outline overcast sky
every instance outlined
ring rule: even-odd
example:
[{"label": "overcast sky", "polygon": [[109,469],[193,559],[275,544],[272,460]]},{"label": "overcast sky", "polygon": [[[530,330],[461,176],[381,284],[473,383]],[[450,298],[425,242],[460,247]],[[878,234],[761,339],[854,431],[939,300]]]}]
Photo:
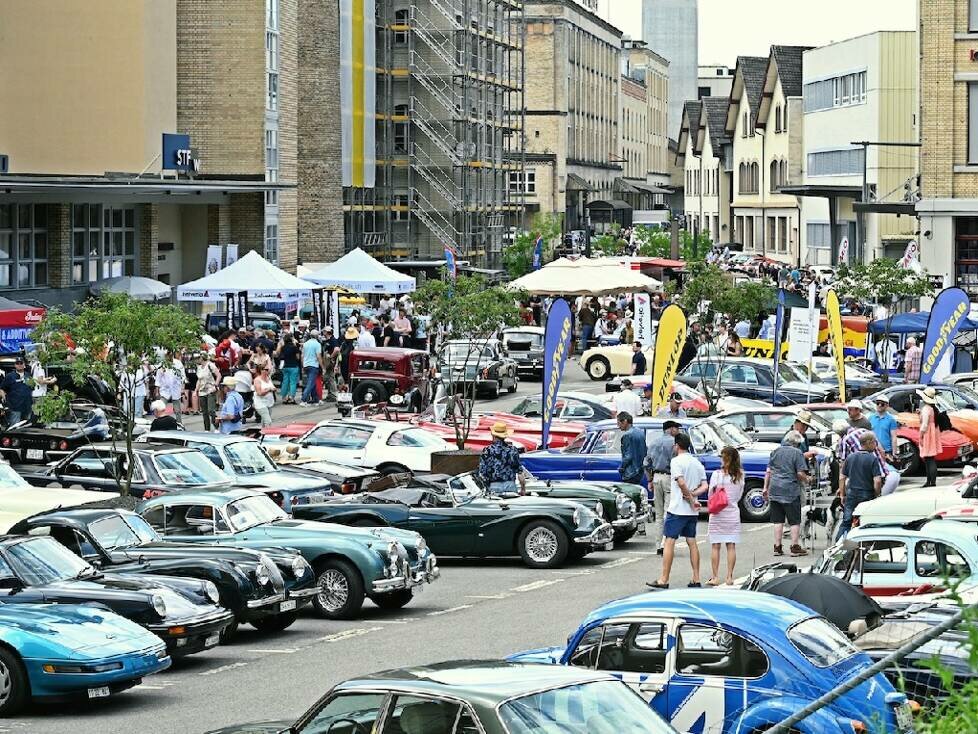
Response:
[{"label": "overcast sky", "polygon": [[[819,46],[878,30],[910,30],[916,28],[916,0],[819,0],[815,2],[800,2],[796,0],[699,0],[699,63],[734,65],[737,55],[766,56],[771,44]],[[631,36],[640,35],[642,0],[599,0],[601,13]]]}]

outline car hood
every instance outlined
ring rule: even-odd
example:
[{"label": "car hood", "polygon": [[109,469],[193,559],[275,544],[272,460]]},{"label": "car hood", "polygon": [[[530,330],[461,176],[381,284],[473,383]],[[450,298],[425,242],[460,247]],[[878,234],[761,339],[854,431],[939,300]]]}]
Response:
[{"label": "car hood", "polygon": [[538,648],[512,654],[504,659],[509,662],[548,664],[558,664],[564,652],[564,648],[558,647],[548,647],[544,648]]},{"label": "car hood", "polygon": [[854,514],[861,519],[861,525],[885,521],[907,521],[926,517],[939,510],[963,503],[961,496],[956,490],[950,487],[939,487],[935,488],[918,488],[899,490],[889,495],[858,504]]},{"label": "car hood", "polygon": [[778,382],[778,390],[781,391],[796,393],[810,393],[813,395],[824,395],[836,389],[838,385],[832,385],[824,383],[813,383],[810,387],[807,382],[793,381]]},{"label": "car hood", "polygon": [[541,510],[549,512],[565,512],[571,514],[579,507],[581,503],[562,499],[544,497],[524,496],[517,496],[510,498],[498,498],[494,499],[476,498],[463,506],[470,508],[483,507],[504,509],[513,508],[519,510]]},{"label": "car hood", "polygon": [[316,477],[306,473],[292,471],[287,469],[283,469],[280,471],[270,472],[254,475],[243,475],[235,478],[235,485],[240,487],[259,488],[277,490],[286,490],[292,493],[313,490],[322,490],[331,489],[331,484],[327,479]]},{"label": "car hood", "polygon": [[272,557],[273,553],[229,546],[202,546],[198,544],[163,541],[156,541],[133,547],[117,549],[111,553],[116,560],[126,560],[137,562],[141,560],[178,559],[185,558],[189,560],[224,560],[242,564],[257,564],[262,553]]},{"label": "car hood", "polygon": [[201,588],[200,582],[141,574],[104,574],[95,578],[62,581],[46,585],[41,589],[47,598],[56,599],[63,603],[83,603],[91,601],[103,603],[111,607],[117,602],[123,608],[132,608],[128,605],[134,601],[142,601],[149,605],[152,596],[162,596],[167,609],[166,623],[214,611],[218,608],[190,589]]},{"label": "car hood", "polygon": [[339,524],[305,520],[287,519],[254,528],[244,532],[260,532],[270,539],[280,540],[287,546],[290,540],[296,542],[313,537],[323,537],[324,534],[334,538],[342,538],[367,545],[373,545],[383,551],[390,540],[397,540],[408,549],[416,548],[422,537],[416,532],[387,527],[381,528],[358,528]]}]

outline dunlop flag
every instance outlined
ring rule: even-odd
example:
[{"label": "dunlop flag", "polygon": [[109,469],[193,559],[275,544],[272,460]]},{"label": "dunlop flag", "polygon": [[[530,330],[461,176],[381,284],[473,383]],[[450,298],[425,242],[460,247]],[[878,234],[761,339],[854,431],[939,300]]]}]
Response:
[{"label": "dunlop flag", "polygon": [[968,315],[970,308],[969,296],[960,288],[952,287],[944,290],[937,296],[932,307],[925,336],[920,369],[920,383],[928,384],[934,379],[934,375],[943,357],[951,347],[953,338],[958,333],[961,323]]},{"label": "dunlop flag", "polygon": [[687,318],[682,309],[676,304],[672,304],[663,311],[659,322],[655,345],[653,361],[651,414],[655,415],[667,405],[680,358],[687,336]]},{"label": "dunlop flag", "polygon": [[556,405],[559,388],[565,365],[569,354],[572,335],[572,318],[569,304],[564,299],[557,299],[552,304],[548,312],[544,350],[544,368],[542,386],[542,441],[541,448],[549,448],[549,431]]},{"label": "dunlop flag", "polygon": [[829,337],[836,363],[839,388],[839,402],[846,402],[845,369],[845,346],[843,336],[843,328],[839,300],[834,289],[830,289],[827,294],[825,307],[828,324]]}]

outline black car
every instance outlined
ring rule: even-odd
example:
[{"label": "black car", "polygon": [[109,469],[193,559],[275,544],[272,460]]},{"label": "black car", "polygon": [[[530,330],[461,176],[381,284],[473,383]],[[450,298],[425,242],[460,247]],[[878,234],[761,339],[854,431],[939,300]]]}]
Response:
[{"label": "black car", "polygon": [[811,384],[790,364],[781,363],[776,399],[774,395],[774,365],[772,360],[728,357],[722,360],[715,358],[698,358],[689,363],[676,379],[694,388],[702,389],[704,385],[711,390],[717,386],[731,396],[759,400],[781,406],[817,402],[832,402],[838,398],[838,388],[813,380]]},{"label": "black car", "polygon": [[[791,406],[781,408],[773,407],[733,409],[721,412],[717,417],[739,428],[755,441],[780,444],[786,433],[791,430],[797,415],[803,408]],[[831,445],[832,431],[831,422],[822,416],[812,413],[810,419],[812,426],[806,433],[810,445],[822,443]]]},{"label": "black car", "polygon": [[373,490],[377,482],[386,481],[389,475],[383,475],[379,472],[369,469],[320,460],[315,458],[299,456],[290,452],[284,452],[282,448],[273,445],[267,447],[269,454],[276,463],[297,473],[314,477],[320,477],[329,481],[334,495],[344,495]]},{"label": "black car", "polygon": [[[278,315],[268,312],[248,312],[248,323],[257,329],[273,331],[278,334],[281,329],[281,319]],[[227,312],[215,312],[207,315],[204,321],[205,331],[214,338],[219,338],[229,329]],[[235,326],[241,327],[240,318],[235,317]]]},{"label": "black car", "polygon": [[260,631],[279,631],[288,627],[296,620],[299,608],[310,602],[317,589],[312,568],[298,553],[282,549],[270,549],[263,552],[229,546],[203,547],[199,545],[163,541],[145,520],[134,512],[106,508],[59,510],[35,515],[18,523],[10,529],[11,534],[46,534],[98,569],[128,574],[153,574],[210,581],[218,588],[221,604],[235,614],[235,624],[226,630],[226,638],[238,623],[250,623]]},{"label": "black car", "polygon": [[[611,407],[598,396],[586,392],[558,392],[555,407],[554,418],[589,423],[609,419],[614,417]],[[526,398],[519,402],[510,412],[515,415],[530,418],[542,417],[542,395],[534,395]]]},{"label": "black car", "polygon": [[869,396],[866,400],[866,404],[873,404],[876,395],[886,395],[889,399],[890,408],[896,413],[915,412],[919,410],[921,402],[918,392],[928,387],[935,389],[939,397],[951,406],[953,410],[978,410],[978,393],[972,388],[964,384],[950,384],[932,383],[928,385],[918,384],[903,384],[891,386]]},{"label": "black car", "polygon": [[446,343],[439,354],[439,367],[443,384],[454,386],[456,390],[462,386],[474,385],[475,391],[496,398],[503,389],[515,394],[518,386],[518,370],[516,362],[503,354],[501,345],[497,340],[479,341],[454,340]]},{"label": "black car", "polygon": [[219,591],[212,582],[150,575],[103,573],[49,537],[0,536],[0,604],[31,603],[99,604],[153,632],[165,642],[169,653],[173,657],[191,654],[216,646],[225,628],[234,622],[233,614],[219,605]]},{"label": "black car", "polygon": [[544,349],[545,331],[542,327],[532,326],[521,326],[505,329],[502,334],[502,348],[505,355],[516,362],[519,376],[542,377],[544,366]]}]

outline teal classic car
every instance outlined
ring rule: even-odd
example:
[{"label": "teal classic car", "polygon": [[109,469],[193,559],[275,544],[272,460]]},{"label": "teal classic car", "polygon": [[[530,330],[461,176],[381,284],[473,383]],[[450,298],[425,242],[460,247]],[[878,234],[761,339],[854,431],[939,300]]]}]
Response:
[{"label": "teal classic car", "polygon": [[574,501],[589,505],[600,503],[602,507],[602,516],[613,526],[615,543],[622,543],[632,538],[636,533],[644,535],[646,523],[651,522],[650,507],[644,486],[622,482],[565,480],[567,481],[527,481],[526,490],[529,495]]},{"label": "teal classic car", "polygon": [[254,490],[235,489],[223,491],[181,492],[161,496],[142,502],[136,509],[165,539],[262,549],[285,547],[298,551],[312,566],[317,576],[318,592],[313,598],[313,606],[323,618],[346,619],[356,617],[367,597],[384,609],[399,609],[411,600],[415,589],[438,578],[440,574],[436,559],[419,533],[393,528],[358,528],[292,519],[264,494]]}]

